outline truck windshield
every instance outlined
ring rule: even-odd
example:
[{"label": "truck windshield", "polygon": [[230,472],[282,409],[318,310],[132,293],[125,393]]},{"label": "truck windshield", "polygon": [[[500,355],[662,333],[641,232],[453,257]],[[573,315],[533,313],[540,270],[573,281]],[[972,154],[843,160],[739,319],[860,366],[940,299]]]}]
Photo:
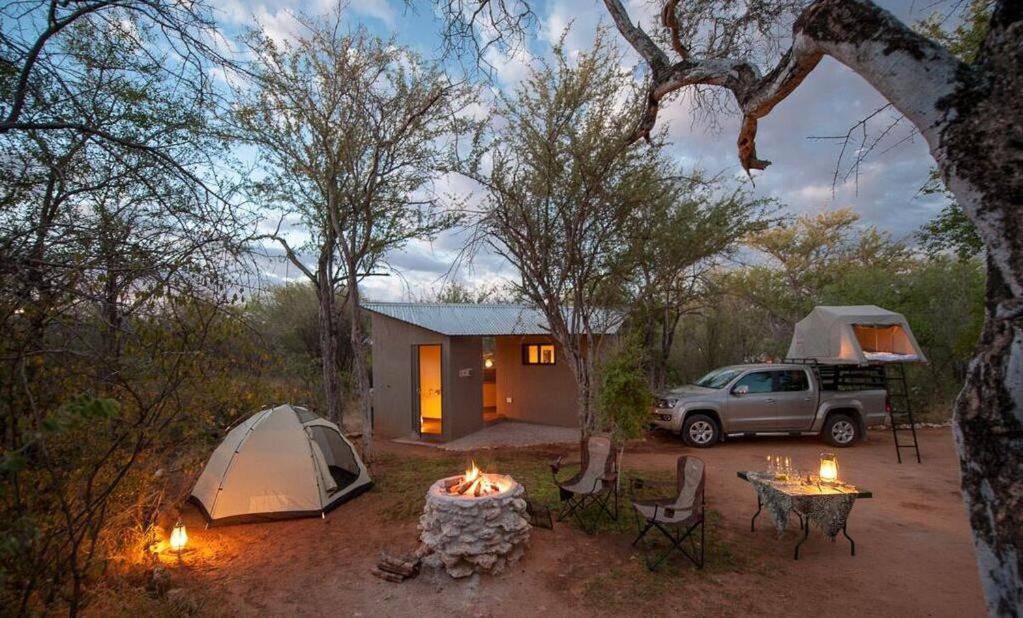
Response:
[{"label": "truck windshield", "polygon": [[722,368],[711,371],[696,382],[698,386],[716,389],[721,389],[735,378],[743,370],[732,368]]}]

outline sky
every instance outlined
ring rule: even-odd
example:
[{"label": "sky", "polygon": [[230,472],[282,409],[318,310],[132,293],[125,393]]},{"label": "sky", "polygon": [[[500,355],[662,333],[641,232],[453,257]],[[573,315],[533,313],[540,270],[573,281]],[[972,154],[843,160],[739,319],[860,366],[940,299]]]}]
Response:
[{"label": "sky", "polygon": [[[857,174],[845,175],[858,142],[850,146],[839,166],[840,140],[812,138],[841,135],[887,103],[867,82],[837,62],[826,57],[801,86],[760,122],[757,140],[758,156],[773,162],[767,170],[754,174],[755,185],[750,187],[735,154],[739,117],[719,114],[714,125],[696,119],[685,97],[663,106],[658,121],[668,126],[669,153],[687,168],[698,168],[736,182],[746,182],[753,195],[777,199],[784,215],[795,216],[848,207],[860,214],[862,225],[873,225],[899,239],[912,241],[914,232],[945,205],[940,197],[920,194],[933,163],[923,140],[902,120],[859,167]],[[496,254],[477,253],[470,262],[459,260],[466,234],[455,229],[431,242],[414,241],[387,256],[392,275],[366,279],[363,295],[374,300],[418,300],[451,279],[469,285],[502,285],[516,276],[515,270]],[[569,53],[590,47],[597,27],[610,24],[601,0],[549,0],[533,3],[538,22],[522,52],[512,56],[495,49],[487,56],[494,68],[494,87],[508,91],[527,75],[530,60],[548,55],[552,44],[570,26],[565,42]],[[438,57],[440,24],[428,3],[407,5],[403,0],[352,0],[343,14],[352,27],[362,25],[378,35],[413,48],[427,58]],[[218,19],[229,38],[256,23],[275,38],[287,39],[297,32],[295,14],[320,15],[333,9],[333,0],[214,0]],[[915,23],[942,6],[931,0],[874,0],[907,23]],[[301,278],[296,268],[279,259],[276,247],[266,247],[267,258],[259,261],[264,286]],[[626,0],[631,16],[651,29],[654,5],[643,0]],[[471,184],[459,177],[438,178],[439,189],[463,196],[473,191]],[[898,117],[887,110],[871,119],[867,134],[876,136]],[[639,65],[639,57],[630,51],[629,59]],[[301,239],[302,230],[295,228],[291,235]],[[614,31],[624,50],[629,48]]]}]

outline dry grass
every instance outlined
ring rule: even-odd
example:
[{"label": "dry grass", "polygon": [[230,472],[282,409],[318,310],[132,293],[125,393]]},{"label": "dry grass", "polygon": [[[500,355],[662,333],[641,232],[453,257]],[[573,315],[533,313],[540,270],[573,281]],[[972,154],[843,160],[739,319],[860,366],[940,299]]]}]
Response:
[{"label": "dry grass", "polygon": [[[722,573],[758,571],[757,560],[726,534],[720,513],[712,509],[707,510],[707,562],[704,569],[697,569],[681,555],[675,554],[654,572],[648,571],[638,550],[633,558],[610,569],[595,573],[584,582],[582,593],[587,606],[613,612],[637,608],[637,603],[658,603],[668,595],[693,582],[704,582]],[[422,511],[424,489],[437,479],[459,473],[470,460],[467,456],[438,452],[427,458],[412,459],[384,453],[377,460],[379,484],[372,490],[387,497],[382,516],[392,521],[416,518]],[[521,449],[477,456],[477,464],[485,470],[510,474],[525,487],[531,500],[554,509],[558,508],[558,491],[551,477],[549,462],[559,451],[551,449]],[[595,536],[608,535],[630,540],[637,533],[628,490],[630,472],[623,473],[618,520],[613,521],[594,510],[588,511],[582,516],[588,527],[595,526]],[[643,472],[642,477],[649,480],[674,481],[674,472]],[[653,532],[646,536],[656,550],[667,546],[667,541]],[[565,469],[559,476],[567,478],[574,470]],[[570,520],[559,525],[578,526],[577,522]]]},{"label": "dry grass", "polygon": [[[585,601],[589,606],[612,611],[635,610],[638,604],[648,603],[657,604],[669,593],[675,593],[689,585],[710,580],[723,573],[750,573],[759,571],[759,563],[737,543],[725,535],[721,515],[716,511],[708,508],[706,527],[706,552],[707,560],[703,569],[698,569],[682,555],[676,552],[661,564],[656,572],[651,572],[646,566],[641,554],[637,552],[634,559],[589,578],[585,583],[583,593]],[[653,530],[644,538],[657,553],[668,547],[668,541]],[[632,535],[636,533],[631,507],[622,513],[616,526],[630,526]]]},{"label": "dry grass", "polygon": [[[411,459],[386,453],[378,456],[374,466],[374,478],[378,479],[373,491],[386,496],[386,504],[381,514],[390,521],[417,518],[422,511],[425,489],[438,479],[459,474],[465,469],[470,460],[470,456],[441,453],[431,457]],[[557,491],[551,480],[549,462],[552,457],[547,453],[531,450],[478,456],[475,461],[483,471],[509,474],[524,486],[530,499],[553,507],[557,501]]]},{"label": "dry grass", "polygon": [[124,586],[103,586],[93,592],[85,615],[93,616],[135,618],[142,616],[149,618],[180,618],[184,616],[198,616],[218,618],[230,615],[223,607],[221,602],[209,592],[195,586],[172,589],[166,596],[156,597],[151,595],[141,586],[122,585]]}]

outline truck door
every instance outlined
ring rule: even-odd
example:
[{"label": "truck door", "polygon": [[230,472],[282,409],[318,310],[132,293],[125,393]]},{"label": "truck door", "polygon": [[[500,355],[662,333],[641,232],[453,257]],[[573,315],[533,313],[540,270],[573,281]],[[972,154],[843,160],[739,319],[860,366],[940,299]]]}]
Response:
[{"label": "truck door", "polygon": [[818,399],[818,392],[806,369],[773,370],[774,378],[772,389],[775,398],[776,414],[776,421],[774,427],[775,431],[808,431],[812,426],[817,411]]},{"label": "truck door", "polygon": [[750,371],[742,377],[731,387],[727,403],[727,418],[725,422],[727,432],[764,432],[774,430],[776,411],[776,395],[773,391],[773,370]]}]

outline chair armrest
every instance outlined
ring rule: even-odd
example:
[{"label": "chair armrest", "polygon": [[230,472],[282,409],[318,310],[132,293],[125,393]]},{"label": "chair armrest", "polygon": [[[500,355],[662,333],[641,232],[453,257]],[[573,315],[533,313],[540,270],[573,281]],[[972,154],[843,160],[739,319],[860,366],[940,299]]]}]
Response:
[{"label": "chair armrest", "polygon": [[552,473],[556,475],[563,468],[572,465],[581,463],[579,461],[573,460],[566,460],[566,456],[562,455],[551,461],[550,466]]}]

